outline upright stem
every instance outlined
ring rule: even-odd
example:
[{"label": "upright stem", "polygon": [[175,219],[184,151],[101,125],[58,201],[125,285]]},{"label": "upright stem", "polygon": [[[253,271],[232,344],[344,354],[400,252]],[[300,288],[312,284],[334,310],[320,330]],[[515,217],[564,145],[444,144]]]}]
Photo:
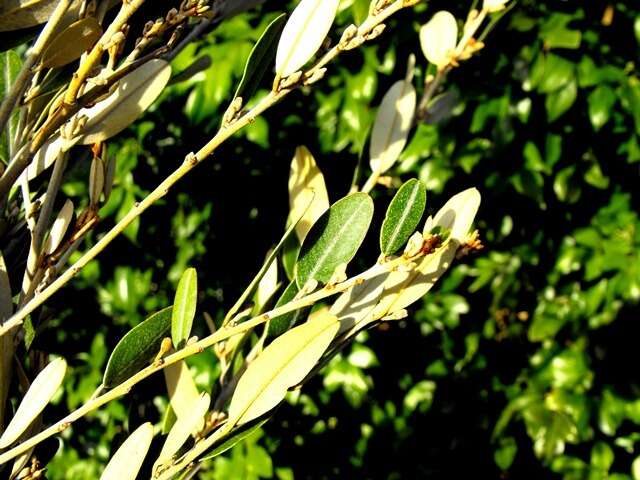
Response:
[{"label": "upright stem", "polygon": [[34,44],[28,51],[22,67],[9,92],[0,105],[0,131],[4,130],[7,122],[15,106],[23,94],[32,73],[31,69],[40,56],[52,35],[56,30],[63,16],[69,7],[71,0],[60,0],[47,23]]}]

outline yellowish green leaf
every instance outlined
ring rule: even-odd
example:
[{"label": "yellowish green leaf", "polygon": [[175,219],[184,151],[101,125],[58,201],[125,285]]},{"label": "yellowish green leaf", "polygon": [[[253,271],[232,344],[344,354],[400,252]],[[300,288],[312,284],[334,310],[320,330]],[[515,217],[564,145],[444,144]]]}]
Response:
[{"label": "yellowish green leaf", "polygon": [[254,305],[253,314],[256,315],[261,312],[262,312],[265,306],[277,291],[279,286],[278,281],[278,265],[276,261],[272,261],[269,266],[266,272],[258,284],[254,297]]},{"label": "yellowish green leaf", "polygon": [[450,231],[449,237],[455,240],[460,244],[464,243],[470,230],[480,205],[481,199],[479,191],[475,188],[470,188],[459,193],[450,198],[445,204],[425,226],[424,232],[425,236],[430,233],[435,226]]},{"label": "yellowish green leaf", "polygon": [[116,90],[109,97],[92,107],[81,110],[78,115],[84,115],[89,118],[79,141],[80,144],[91,144],[103,141],[117,134],[136,120],[156,99],[164,89],[171,75],[171,68],[167,61],[155,59],[148,62],[121,79]]},{"label": "yellowish green leaf", "polygon": [[171,407],[179,419],[189,417],[193,406],[200,396],[190,371],[188,367],[184,361],[180,361],[163,369]]},{"label": "yellowish green leaf", "polygon": [[55,68],[60,67],[79,59],[81,55],[92,47],[98,40],[102,34],[102,29],[97,20],[93,17],[86,17],[73,23],[53,38],[45,50],[42,56],[41,66],[45,68]]},{"label": "yellowish green leaf", "polygon": [[376,116],[372,132],[370,144],[370,166],[373,171],[381,174],[388,170],[395,163],[405,147],[414,116],[416,105],[416,91],[409,80],[402,80],[395,83],[384,96]]},{"label": "yellowish green leaf", "polygon": [[205,392],[197,398],[194,403],[190,406],[189,415],[178,419],[171,429],[166,439],[159,456],[153,467],[154,473],[159,466],[169,460],[175,455],[188,439],[190,435],[194,435],[201,430],[204,424],[204,418],[210,406],[210,398],[209,394]]},{"label": "yellowish green leaf", "polygon": [[16,441],[24,431],[28,428],[31,423],[44,409],[53,397],[55,393],[62,383],[66,370],[67,365],[65,360],[61,358],[57,358],[48,364],[36,377],[27,391],[12,419],[0,438],[0,448],[6,448]]},{"label": "yellowish green leaf", "polygon": [[290,219],[301,218],[296,227],[296,235],[301,243],[313,225],[330,206],[324,178],[311,152],[305,146],[299,146],[296,151],[291,164],[288,186],[289,190]]},{"label": "yellowish green leaf", "polygon": [[288,331],[273,341],[248,367],[239,381],[230,403],[228,425],[240,425],[259,417],[279,404],[284,398],[288,389],[300,383],[313,368],[331,343],[339,328],[339,324],[335,316],[327,315],[313,321],[303,324]]},{"label": "yellowish green leaf", "polygon": [[432,17],[430,21],[421,28],[420,33],[420,41],[422,50],[427,60],[441,69],[449,65],[455,52],[458,33],[458,29],[455,17],[449,11],[439,11]]},{"label": "yellowish green leaf", "polygon": [[16,30],[37,25],[46,22],[58,3],[58,0],[17,0],[15,1],[5,1],[0,4],[0,32]]},{"label": "yellowish green leaf", "polygon": [[45,253],[49,255],[56,251],[56,250],[60,245],[65,235],[72,220],[74,212],[74,206],[71,200],[67,199],[54,222],[54,223],[47,238],[43,249]]},{"label": "yellowish green leaf", "polygon": [[99,480],[135,480],[145,458],[153,438],[153,425],[148,422],[139,426],[123,443],[112,457],[102,474]]},{"label": "yellowish green leaf", "polygon": [[322,45],[334,21],[340,1],[336,0],[301,0],[291,15],[285,26],[278,45],[276,56],[276,72],[280,77],[285,77],[297,71],[311,59]]},{"label": "yellowish green leaf", "polygon": [[176,291],[172,313],[172,325],[171,334],[174,346],[177,349],[183,347],[190,335],[196,311],[197,301],[197,271],[193,268],[188,268],[183,272]]}]

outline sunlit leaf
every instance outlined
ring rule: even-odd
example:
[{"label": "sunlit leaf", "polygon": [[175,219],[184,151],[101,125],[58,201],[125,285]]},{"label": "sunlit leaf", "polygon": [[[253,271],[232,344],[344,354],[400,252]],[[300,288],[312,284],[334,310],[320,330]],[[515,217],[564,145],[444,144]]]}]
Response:
[{"label": "sunlit leaf", "polygon": [[361,193],[355,193],[338,201],[318,219],[307,236],[300,251],[296,267],[296,281],[300,288],[309,280],[313,279],[325,283],[330,280],[336,268],[349,262],[354,256],[363,241],[369,227],[373,214],[373,202],[367,194]]},{"label": "sunlit leaf", "polygon": [[289,330],[275,340],[250,364],[240,379],[232,397],[229,408],[228,425],[242,425],[266,413],[279,404],[284,398],[288,389],[302,381],[315,365],[330,344],[339,328],[339,324],[334,316],[328,315]]},{"label": "sunlit leaf", "polygon": [[194,381],[189,368],[184,360],[165,367],[163,371],[168,392],[171,407],[177,417],[181,419],[190,415],[192,407],[195,401],[199,400],[200,395]]},{"label": "sunlit leaf", "polygon": [[402,80],[395,83],[384,96],[376,116],[371,136],[370,147],[370,166],[373,172],[383,173],[393,166],[405,147],[414,116],[416,105],[416,92],[410,81]]},{"label": "sunlit leaf", "polygon": [[175,296],[172,313],[172,320],[171,335],[175,349],[181,348],[188,339],[191,331],[196,310],[197,298],[197,271],[193,268],[189,268],[184,271],[179,282]]},{"label": "sunlit leaf", "polygon": [[301,0],[291,15],[285,26],[277,47],[276,60],[276,72],[280,77],[285,77],[297,71],[311,59],[322,45],[334,21],[340,1],[336,0]]},{"label": "sunlit leaf", "polygon": [[30,386],[18,407],[18,409],[0,438],[0,448],[6,448],[16,441],[24,431],[28,428],[31,423],[44,409],[51,400],[57,390],[61,385],[65,375],[67,366],[66,361],[61,358],[57,358],[51,362],[39,373]]},{"label": "sunlit leaf", "polygon": [[217,446],[215,444],[211,451],[201,458],[203,460],[207,460],[215,457],[229,450],[252,434],[268,421],[269,418],[262,418],[242,425],[234,430],[224,437],[221,440]]},{"label": "sunlit leaf", "polygon": [[449,11],[439,11],[420,29],[420,40],[422,51],[429,62],[441,69],[449,65],[456,48],[458,29],[455,17]]},{"label": "sunlit leaf", "polygon": [[167,437],[160,453],[153,467],[154,473],[158,466],[170,459],[175,455],[188,439],[192,435],[201,430],[204,423],[204,418],[210,406],[210,397],[208,393],[204,393],[195,399],[197,400],[191,406],[189,415],[178,419],[171,429]]},{"label": "sunlit leaf", "polygon": [[306,147],[301,146],[297,148],[291,164],[288,186],[289,190],[290,218],[301,218],[296,227],[296,234],[301,243],[313,225],[330,206],[324,178],[315,161],[314,157]]},{"label": "sunlit leaf", "polygon": [[145,458],[153,438],[153,425],[148,422],[139,426],[123,443],[112,457],[102,474],[99,480],[135,480]]},{"label": "sunlit leaf", "polygon": [[16,30],[37,25],[46,22],[57,5],[58,0],[19,0],[17,1],[5,2],[0,5],[0,32]]},{"label": "sunlit leaf", "polygon": [[44,252],[51,255],[60,245],[67,231],[73,217],[74,211],[74,206],[72,200],[66,200],[66,201],[55,220],[43,248]]},{"label": "sunlit leaf", "polygon": [[380,237],[380,245],[382,253],[386,255],[390,255],[396,253],[399,249],[403,247],[409,238],[414,232],[422,217],[426,204],[426,188],[423,183],[415,179],[411,179],[402,186],[394,197],[389,206],[381,228]]},{"label": "sunlit leaf", "polygon": [[163,338],[170,334],[171,327],[172,307],[168,307],[152,315],[127,333],[116,346],[108,361],[103,380],[103,385],[107,388],[117,385],[142,369],[155,357],[159,350]]},{"label": "sunlit leaf", "polygon": [[159,59],[153,59],[132,72],[119,81],[118,87],[109,97],[92,107],[80,110],[79,115],[88,117],[87,123],[79,140],[79,144],[91,144],[103,141],[117,134],[136,120],[155,100],[160,94],[169,80],[171,73],[171,67],[166,61]]},{"label": "sunlit leaf", "polygon": [[276,261],[272,261],[264,275],[258,284],[254,297],[254,307],[253,314],[256,315],[260,313],[276,292],[278,288],[278,266]]}]

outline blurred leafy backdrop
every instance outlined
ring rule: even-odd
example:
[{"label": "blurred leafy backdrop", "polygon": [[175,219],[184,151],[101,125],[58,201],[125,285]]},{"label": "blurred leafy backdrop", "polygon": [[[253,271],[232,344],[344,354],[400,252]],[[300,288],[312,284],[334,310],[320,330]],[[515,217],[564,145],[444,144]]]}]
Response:
[{"label": "blurred leafy backdrop", "polygon": [[[199,472],[200,479],[314,478],[463,478],[471,471],[476,478],[640,479],[640,378],[633,359],[640,328],[636,325],[640,290],[640,236],[638,183],[640,163],[640,83],[636,61],[640,52],[640,5],[627,1],[520,0],[494,28],[482,53],[449,75],[425,122],[417,127],[394,175],[404,180],[416,175],[428,184],[428,210],[464,187],[477,186],[484,196],[478,223],[487,249],[454,268],[424,304],[404,320],[367,333],[286,404],[260,432]],[[316,156],[334,199],[348,190],[382,94],[403,75],[409,53],[420,53],[417,30],[438,9],[447,8],[463,19],[469,5],[434,0],[392,20],[393,34],[344,56],[314,88],[294,95],[246,129],[137,222],[50,304],[52,316],[30,348],[63,354],[73,367],[54,418],[87,400],[99,383],[108,353],[122,335],[147,315],[170,303],[181,272],[190,265],[199,269],[200,308],[219,320],[261,264],[265,253],[282,234],[288,213],[287,182],[290,161],[296,146],[305,143]],[[288,6],[274,0],[257,10],[225,22],[179,55],[172,64],[174,75],[205,55],[212,64],[188,80],[173,85],[137,125],[108,146],[118,162],[115,190],[100,215],[108,226],[173,170],[186,154],[209,139],[239,81],[247,54],[268,22]],[[93,479],[126,434],[121,425],[143,418],[161,421],[167,402],[153,393],[163,391],[162,378],[154,378],[155,388],[139,388],[64,432],[65,452],[57,454],[46,475],[52,479]],[[199,385],[212,387],[216,357],[206,353],[189,359]],[[63,190],[71,197],[84,198],[90,160],[78,162]],[[366,14],[367,0],[345,1],[337,23],[343,27]],[[378,187],[374,194],[384,206],[394,193]],[[426,62],[421,57],[416,84],[423,84]],[[200,317],[194,334],[204,334],[207,325]],[[376,239],[368,238],[364,247],[375,253]]]}]

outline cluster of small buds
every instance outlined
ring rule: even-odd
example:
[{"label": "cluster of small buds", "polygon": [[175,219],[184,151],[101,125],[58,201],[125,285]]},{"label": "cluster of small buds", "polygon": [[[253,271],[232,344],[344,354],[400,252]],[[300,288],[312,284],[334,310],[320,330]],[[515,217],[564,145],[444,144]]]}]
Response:
[{"label": "cluster of small buds", "polygon": [[41,468],[40,462],[33,456],[29,465],[25,467],[15,476],[15,480],[33,480],[46,478],[44,477],[45,469]]},{"label": "cluster of small buds", "polygon": [[374,16],[378,15],[388,7],[392,2],[392,0],[373,0],[370,5],[369,15]]},{"label": "cluster of small buds", "polygon": [[480,238],[479,230],[475,230],[470,234],[469,234],[465,242],[458,251],[456,255],[456,258],[460,259],[474,252],[478,252],[484,248],[484,246]]}]

